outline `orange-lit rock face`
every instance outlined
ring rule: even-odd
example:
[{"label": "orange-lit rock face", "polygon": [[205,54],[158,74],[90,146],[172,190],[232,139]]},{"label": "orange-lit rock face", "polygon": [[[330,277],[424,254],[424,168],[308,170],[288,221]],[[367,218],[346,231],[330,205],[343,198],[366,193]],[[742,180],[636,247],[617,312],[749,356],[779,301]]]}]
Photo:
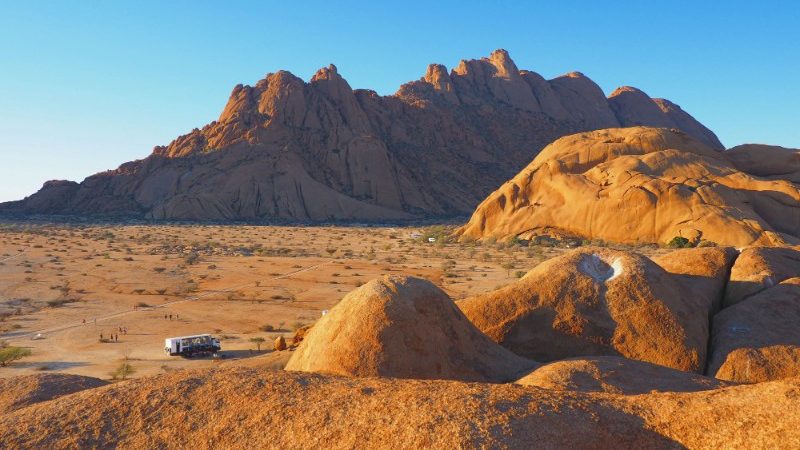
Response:
[{"label": "orange-lit rock face", "polygon": [[[800,286],[800,277],[795,276],[763,290],[724,309],[714,317],[712,326],[713,334],[710,347],[711,351],[707,374],[721,379],[739,382],[756,382],[800,376]],[[796,266],[794,272],[800,271],[800,266]]]},{"label": "orange-lit rock face", "polygon": [[680,235],[696,242],[702,239],[725,245],[741,246],[751,244],[780,245],[800,242],[800,192],[797,185],[787,180],[762,178],[740,170],[728,157],[679,131],[653,128],[634,127],[581,133],[560,139],[547,147],[522,171],[491,194],[479,205],[469,222],[461,229],[462,239],[528,237],[550,233],[628,243],[651,242],[664,244]]},{"label": "orange-lit rock face", "polygon": [[382,378],[349,378],[297,372],[269,371],[230,366],[204,370],[184,370],[123,382],[37,404],[0,417],[0,439],[9,448],[66,448],[98,446],[132,448],[306,448],[310,442],[327,449],[374,448],[581,448],[795,448],[800,442],[800,412],[798,396],[800,381],[795,379],[697,392],[653,392],[629,396],[589,392],[568,392],[532,386]]},{"label": "orange-lit rock face", "polygon": [[[123,165],[120,169],[91,176],[79,185],[47,185],[38,193],[21,202],[0,206],[0,210],[26,213],[115,214],[158,219],[242,219],[273,218],[320,221],[337,220],[393,220],[470,214],[482,198],[528,163],[539,150],[557,138],[580,131],[620,126],[620,121],[602,91],[591,79],[575,72],[548,81],[533,72],[518,69],[506,50],[497,50],[485,59],[463,61],[449,73],[443,65],[430,65],[422,79],[402,85],[394,96],[380,96],[369,90],[353,90],[334,65],[322,68],[307,82],[283,70],[270,74],[253,86],[236,85],[218,120],[156,148],[150,157]],[[649,125],[670,124],[722,148],[712,133],[674,105],[668,110],[659,110],[658,101],[640,94],[636,108],[620,110],[626,120]],[[682,118],[680,123],[670,119],[677,114]]]},{"label": "orange-lit rock face", "polygon": [[614,356],[594,356],[561,360],[544,365],[515,382],[527,386],[534,386],[561,391],[602,392],[630,395],[646,394],[653,391],[674,392],[689,392],[723,388],[727,383],[709,377],[681,371],[650,363]]},{"label": "orange-lit rock face", "polygon": [[512,381],[537,365],[533,361],[525,360],[488,339],[469,322],[445,293],[427,280],[417,278],[392,276],[374,280],[354,290],[324,316],[311,328],[286,366],[286,370],[311,371],[361,377],[385,377],[431,379],[451,379],[467,381],[500,382]]},{"label": "orange-lit rock face", "polygon": [[796,247],[792,248],[750,247],[743,250],[732,267],[729,281],[725,287],[724,307],[730,307],[743,301],[790,278],[800,276],[800,248]]},{"label": "orange-lit rock face", "polygon": [[[541,263],[517,282],[497,290],[458,301],[458,305],[472,323],[496,342],[522,356],[544,362],[587,355],[616,355],[687,371],[701,372],[705,363],[709,319],[719,292],[703,295],[701,283],[696,283],[669,272],[644,256],[634,253],[595,248],[577,250]],[[707,273],[717,273],[719,286],[724,283],[726,260],[719,259],[720,267]]]}]

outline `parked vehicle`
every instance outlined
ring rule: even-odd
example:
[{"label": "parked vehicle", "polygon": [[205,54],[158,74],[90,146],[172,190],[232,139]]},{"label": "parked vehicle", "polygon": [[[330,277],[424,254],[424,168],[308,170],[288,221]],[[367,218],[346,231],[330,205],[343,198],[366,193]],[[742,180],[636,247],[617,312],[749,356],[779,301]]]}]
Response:
[{"label": "parked vehicle", "polygon": [[215,354],[221,350],[221,346],[220,341],[209,334],[203,334],[199,335],[175,337],[165,339],[165,353],[171,356],[180,356],[191,357],[195,355],[204,355]]}]

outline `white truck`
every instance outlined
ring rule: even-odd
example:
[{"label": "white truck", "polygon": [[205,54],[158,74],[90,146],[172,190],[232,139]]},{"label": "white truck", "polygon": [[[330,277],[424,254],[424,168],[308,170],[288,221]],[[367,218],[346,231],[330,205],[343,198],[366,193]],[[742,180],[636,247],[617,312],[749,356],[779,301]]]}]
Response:
[{"label": "white truck", "polygon": [[200,355],[215,354],[221,350],[221,346],[220,341],[209,334],[203,334],[199,335],[175,337],[165,339],[165,353],[171,356],[180,356],[191,357],[195,355]]}]

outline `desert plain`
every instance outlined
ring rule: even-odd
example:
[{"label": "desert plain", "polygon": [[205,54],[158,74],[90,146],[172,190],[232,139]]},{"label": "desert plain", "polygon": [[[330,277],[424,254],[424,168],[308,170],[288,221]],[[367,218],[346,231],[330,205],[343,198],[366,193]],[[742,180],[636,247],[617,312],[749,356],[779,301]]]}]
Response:
[{"label": "desert plain", "polygon": [[[282,368],[290,352],[274,352],[273,343],[279,335],[290,341],[296,329],[312,323],[351,290],[381,275],[411,275],[432,280],[455,300],[507,285],[542,261],[570,249],[563,245],[521,246],[503,243],[459,243],[446,237],[449,225],[381,227],[349,226],[305,226],[76,224],[23,222],[2,224],[0,249],[0,338],[9,344],[31,349],[31,356],[0,369],[0,378],[44,372],[70,373],[106,379],[122,361],[129,361],[137,377],[186,368],[201,368],[224,364],[246,363]],[[221,338],[222,358],[182,358],[164,354],[164,338],[207,333]],[[638,249],[650,254],[667,252],[655,246],[643,246]],[[251,338],[265,338],[260,347]]]}]

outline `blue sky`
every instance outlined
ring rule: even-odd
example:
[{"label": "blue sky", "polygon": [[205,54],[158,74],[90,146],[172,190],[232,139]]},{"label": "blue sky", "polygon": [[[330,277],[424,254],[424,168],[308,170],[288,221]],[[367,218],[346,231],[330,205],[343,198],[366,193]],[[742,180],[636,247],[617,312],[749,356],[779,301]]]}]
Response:
[{"label": "blue sky", "polygon": [[286,69],[307,80],[318,68],[334,62],[353,88],[370,88],[389,95],[403,82],[421,77],[428,63],[437,62],[452,68],[460,59],[484,57],[497,48],[507,48],[518,66],[550,78],[575,69],[585,73],[608,93],[620,85],[633,85],[653,96],[673,100],[717,133],[727,147],[752,141],[800,148],[800,2],[664,2],[646,1],[605,3],[598,1],[521,2],[489,1],[362,2],[334,1],[271,2],[143,1],[0,1],[0,201],[17,199],[36,191],[48,178],[81,180],[92,173],[117,167],[122,162],[147,156],[155,145],[167,144],[177,136],[216,119],[236,83],[252,84],[269,72]]}]

